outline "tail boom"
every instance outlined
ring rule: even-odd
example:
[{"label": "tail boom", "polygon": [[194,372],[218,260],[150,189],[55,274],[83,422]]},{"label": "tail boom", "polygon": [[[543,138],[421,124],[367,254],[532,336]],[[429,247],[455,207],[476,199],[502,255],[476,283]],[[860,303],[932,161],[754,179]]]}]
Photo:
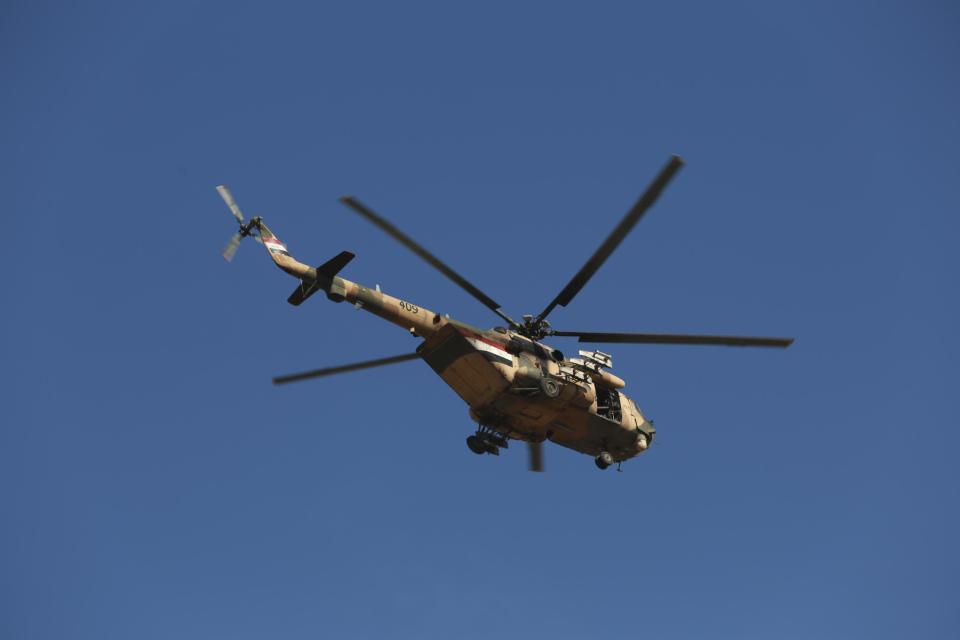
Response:
[{"label": "tail boom", "polygon": [[287,247],[262,221],[258,219],[257,226],[264,247],[277,267],[300,280],[299,286],[288,298],[289,304],[298,305],[318,291],[324,291],[329,299],[336,302],[345,301],[401,327],[417,336],[427,338],[448,323],[447,319],[434,312],[414,304],[383,293],[378,287],[371,289],[336,275],[355,257],[353,253],[345,251],[317,267],[312,267],[297,260],[290,254]]}]

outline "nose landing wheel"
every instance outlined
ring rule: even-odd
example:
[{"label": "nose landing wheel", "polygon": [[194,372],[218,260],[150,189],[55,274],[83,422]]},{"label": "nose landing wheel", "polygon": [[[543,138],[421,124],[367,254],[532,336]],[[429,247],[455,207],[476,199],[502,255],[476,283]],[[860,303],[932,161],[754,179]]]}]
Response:
[{"label": "nose landing wheel", "polygon": [[612,456],[609,452],[603,451],[595,459],[595,463],[598,468],[602,470],[606,469],[614,463],[614,460]]}]

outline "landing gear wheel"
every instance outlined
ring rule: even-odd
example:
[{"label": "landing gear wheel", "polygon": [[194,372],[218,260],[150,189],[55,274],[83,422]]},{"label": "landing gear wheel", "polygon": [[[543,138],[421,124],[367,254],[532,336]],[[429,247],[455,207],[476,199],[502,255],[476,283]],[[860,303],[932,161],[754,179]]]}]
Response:
[{"label": "landing gear wheel", "polygon": [[610,453],[604,451],[599,454],[595,459],[595,463],[598,468],[602,470],[606,469],[614,463],[614,461]]},{"label": "landing gear wheel", "polygon": [[553,378],[543,378],[540,384],[541,390],[544,395],[549,398],[554,398],[558,396],[560,392],[560,386]]},{"label": "landing gear wheel", "polygon": [[481,455],[487,452],[487,446],[480,438],[475,435],[467,436],[466,442],[469,449],[476,454]]}]

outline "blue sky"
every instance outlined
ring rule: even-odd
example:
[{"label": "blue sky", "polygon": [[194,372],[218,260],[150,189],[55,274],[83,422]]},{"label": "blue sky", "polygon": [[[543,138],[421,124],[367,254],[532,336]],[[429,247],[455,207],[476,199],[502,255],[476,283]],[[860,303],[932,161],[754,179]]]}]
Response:
[{"label": "blue sky", "polygon": [[[2,389],[7,412],[0,433],[0,636],[7,638],[627,637],[846,638],[955,637],[960,629],[957,489],[958,270],[958,10],[950,3],[403,3],[11,3],[0,10],[0,200],[5,224]],[[689,162],[659,202],[572,305],[550,316],[557,328],[794,335],[798,342],[788,351],[625,345],[614,348],[614,370],[658,428],[658,444],[619,473],[597,471],[588,457],[547,446],[547,474],[529,474],[522,448],[479,459],[462,442],[473,428],[461,401],[421,362],[278,388],[271,375],[411,351],[416,343],[393,326],[319,298],[295,309],[284,302],[294,285],[251,243],[228,266],[217,254],[234,227],[213,186],[228,183],[246,213],[262,215],[298,258],[317,265],[345,248],[358,254],[343,275],[475,324],[493,325],[497,318],[335,200],[352,192],[414,236],[517,315],[541,310],[592,252],[672,152]]]}]

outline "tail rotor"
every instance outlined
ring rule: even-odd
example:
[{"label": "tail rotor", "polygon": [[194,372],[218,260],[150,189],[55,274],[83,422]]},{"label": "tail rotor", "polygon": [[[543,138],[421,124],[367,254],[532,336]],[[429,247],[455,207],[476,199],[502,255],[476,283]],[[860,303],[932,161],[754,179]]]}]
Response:
[{"label": "tail rotor", "polygon": [[253,217],[249,222],[245,222],[244,217],[240,209],[228,188],[224,185],[220,185],[215,187],[222,198],[239,224],[239,231],[233,236],[232,236],[222,252],[222,255],[227,262],[232,260],[243,238],[249,236],[255,238],[258,242],[262,242],[258,234],[260,229],[261,217]]}]

